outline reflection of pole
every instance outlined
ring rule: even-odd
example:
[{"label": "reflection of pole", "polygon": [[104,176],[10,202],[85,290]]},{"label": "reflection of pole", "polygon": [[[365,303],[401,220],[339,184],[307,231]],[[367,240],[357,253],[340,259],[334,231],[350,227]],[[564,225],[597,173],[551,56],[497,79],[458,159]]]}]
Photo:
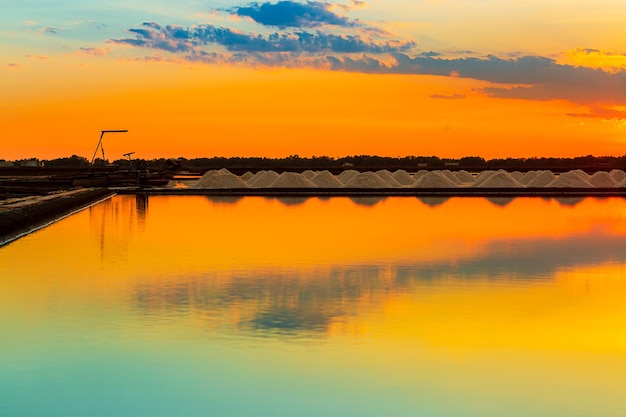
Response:
[{"label": "reflection of pole", "polygon": [[103,137],[105,133],[124,133],[129,131],[127,130],[103,130],[102,129],[100,138],[96,148],[93,155],[90,163],[93,164],[96,155],[98,150],[98,148],[100,148],[102,152],[102,159],[105,160],[105,156],[104,149],[102,143]]}]

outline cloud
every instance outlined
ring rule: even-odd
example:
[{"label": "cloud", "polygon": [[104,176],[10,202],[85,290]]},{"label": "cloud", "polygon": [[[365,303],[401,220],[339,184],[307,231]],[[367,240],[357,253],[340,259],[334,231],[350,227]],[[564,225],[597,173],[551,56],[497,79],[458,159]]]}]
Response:
[{"label": "cloud", "polygon": [[46,26],[37,31],[37,33],[49,35],[55,35],[62,31],[60,30],[62,29],[54,27],[50,26]]},{"label": "cloud", "polygon": [[338,53],[342,54],[363,53],[379,54],[405,51],[415,46],[414,42],[393,40],[383,41],[367,40],[358,35],[340,35],[324,33],[319,31],[313,33],[301,31],[297,32],[277,32],[266,35],[244,32],[228,28],[218,27],[208,24],[203,24],[190,28],[185,28],[175,25],[162,26],[154,22],[144,22],[140,28],[132,28],[128,31],[133,34],[136,38],[115,39],[108,41],[115,44],[122,44],[139,47],[164,50],[170,52],[197,52],[201,50],[201,46],[211,44],[221,45],[231,52],[267,53],[280,52],[319,54],[324,53]]},{"label": "cloud", "polygon": [[569,113],[566,115],[571,117],[590,118],[599,118],[607,120],[626,120],[626,111],[613,108],[609,107],[591,107],[587,113]]},{"label": "cloud", "polygon": [[78,53],[86,55],[97,56],[105,56],[110,54],[112,50],[112,49],[107,47],[103,48],[87,47],[82,47],[84,48],[79,48]]},{"label": "cloud", "polygon": [[439,94],[434,94],[429,96],[430,98],[437,99],[457,100],[466,98],[466,95],[464,94],[443,95]]},{"label": "cloud", "polygon": [[336,70],[367,72],[431,75],[459,77],[485,81],[496,84],[509,84],[508,86],[483,88],[478,91],[497,98],[512,98],[532,100],[548,100],[561,99],[587,105],[598,103],[626,103],[626,71],[608,72],[600,69],[559,64],[553,59],[539,56],[528,56],[504,59],[492,55],[482,58],[463,58],[447,59],[420,55],[413,58],[401,53],[394,54],[395,62],[384,64],[372,62],[372,58],[336,58],[332,60],[332,68]]},{"label": "cloud", "polygon": [[315,1],[309,1],[302,3],[289,0],[284,0],[276,3],[251,3],[247,6],[235,7],[229,10],[233,14],[242,17],[247,17],[260,24],[267,26],[274,26],[282,29],[290,27],[297,28],[313,28],[325,25],[330,25],[342,27],[350,27],[361,26],[358,22],[333,12],[331,3]]},{"label": "cloud", "polygon": [[32,55],[28,54],[30,55],[26,55],[27,58],[41,60],[47,60],[51,58],[49,56],[41,55]]}]

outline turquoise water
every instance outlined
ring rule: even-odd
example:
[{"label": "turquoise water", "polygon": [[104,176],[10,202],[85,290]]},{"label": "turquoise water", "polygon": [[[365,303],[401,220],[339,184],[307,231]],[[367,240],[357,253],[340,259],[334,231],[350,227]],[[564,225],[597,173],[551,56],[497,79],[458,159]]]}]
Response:
[{"label": "turquoise water", "polygon": [[626,207],[624,199],[549,200],[526,198],[505,201],[468,198],[441,200],[406,198],[352,200],[347,198],[292,200],[249,198],[230,200],[199,197],[117,197],[0,248],[0,416],[623,416],[626,412]]}]

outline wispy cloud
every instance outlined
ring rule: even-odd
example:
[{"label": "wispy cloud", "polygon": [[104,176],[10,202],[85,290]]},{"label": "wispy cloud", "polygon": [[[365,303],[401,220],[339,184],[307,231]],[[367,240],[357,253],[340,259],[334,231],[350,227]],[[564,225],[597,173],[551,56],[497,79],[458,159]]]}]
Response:
[{"label": "wispy cloud", "polygon": [[28,54],[30,55],[26,55],[27,58],[39,60],[47,60],[51,58],[49,56],[41,55],[32,55]]},{"label": "wispy cloud", "polygon": [[62,31],[62,29],[56,27],[50,26],[45,26],[37,31],[37,33],[49,35],[55,35]]},{"label": "wispy cloud", "polygon": [[112,51],[112,49],[107,47],[101,48],[103,47],[97,48],[99,47],[84,47],[78,49],[77,53],[86,55],[95,56],[104,56],[109,55]]},{"label": "wispy cloud", "polygon": [[314,33],[306,32],[277,32],[266,35],[245,32],[227,28],[204,24],[189,28],[173,25],[162,26],[154,22],[144,22],[140,28],[132,28],[128,31],[133,34],[136,38],[112,39],[110,43],[163,50],[171,52],[199,52],[201,46],[212,44],[223,46],[230,52],[247,52],[251,53],[268,52],[282,52],[315,54],[326,53],[367,53],[376,54],[406,51],[415,46],[414,42],[391,40],[381,41],[367,40],[358,35],[349,35],[331,34],[318,31]]},{"label": "wispy cloud", "polygon": [[456,100],[465,99],[467,95],[463,94],[458,94],[446,95],[438,94],[434,94],[429,96],[431,97],[429,98],[437,99]]},{"label": "wispy cloud", "polygon": [[22,67],[22,65],[17,63],[11,62],[12,63],[7,63],[1,67],[5,69],[6,70],[15,70],[21,67]]},{"label": "wispy cloud", "polygon": [[621,109],[611,108],[613,107],[602,107],[592,106],[587,113],[568,113],[567,115],[571,117],[592,118],[599,118],[609,120],[622,119],[626,119],[626,111]]}]

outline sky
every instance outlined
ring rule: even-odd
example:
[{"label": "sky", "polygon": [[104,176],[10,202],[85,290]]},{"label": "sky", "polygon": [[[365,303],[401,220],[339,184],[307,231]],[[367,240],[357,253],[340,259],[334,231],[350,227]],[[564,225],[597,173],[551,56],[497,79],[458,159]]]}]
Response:
[{"label": "sky", "polygon": [[376,155],[503,158],[626,155],[626,37],[626,2],[619,0],[418,0],[266,1],[64,0],[52,2],[42,0],[0,1],[0,159],[53,158],[75,155],[91,158],[103,129],[128,129],[128,133],[104,136],[106,159],[121,159],[124,153],[134,152],[137,158],[237,156],[256,157]]}]

